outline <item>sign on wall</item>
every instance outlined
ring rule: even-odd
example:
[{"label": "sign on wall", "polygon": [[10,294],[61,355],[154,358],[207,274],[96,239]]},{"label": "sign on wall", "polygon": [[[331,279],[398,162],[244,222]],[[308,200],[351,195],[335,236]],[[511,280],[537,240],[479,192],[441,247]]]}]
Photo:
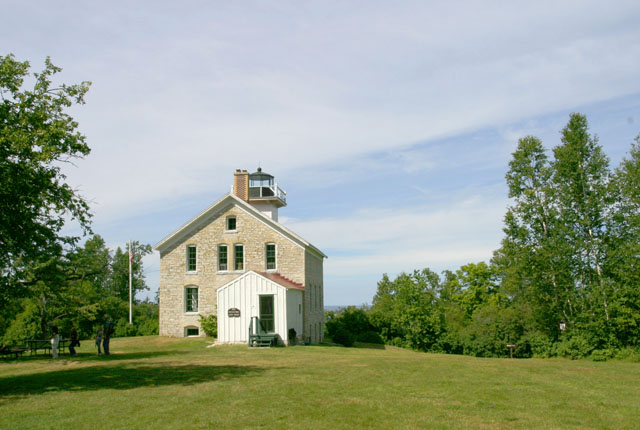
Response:
[{"label": "sign on wall", "polygon": [[232,318],[241,316],[241,313],[239,309],[237,308],[232,308],[228,309],[228,317]]}]

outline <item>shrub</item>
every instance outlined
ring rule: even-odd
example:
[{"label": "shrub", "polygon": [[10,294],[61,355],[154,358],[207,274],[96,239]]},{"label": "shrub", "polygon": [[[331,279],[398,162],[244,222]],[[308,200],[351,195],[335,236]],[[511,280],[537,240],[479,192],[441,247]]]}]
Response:
[{"label": "shrub", "polygon": [[9,345],[18,345],[22,344],[24,339],[39,339],[42,335],[40,325],[40,318],[37,307],[29,302],[24,311],[17,315],[14,321],[10,325],[1,340],[1,343]]},{"label": "shrub", "polygon": [[615,357],[615,352],[617,351],[610,349],[598,349],[593,351],[592,352],[590,358],[593,361],[606,361]]},{"label": "shrub", "polygon": [[156,319],[147,319],[138,325],[138,335],[144,336],[159,335],[159,321]]},{"label": "shrub", "polygon": [[206,316],[200,315],[200,319],[201,327],[205,334],[210,337],[217,338],[217,315],[213,314]]},{"label": "shrub", "polygon": [[120,318],[116,323],[115,328],[114,337],[125,337],[136,336],[138,333],[137,327],[133,325],[129,324],[128,320],[124,318]]},{"label": "shrub", "polygon": [[547,336],[543,334],[538,332],[534,332],[529,334],[522,339],[521,343],[527,345],[530,351],[531,355],[535,358],[547,358],[551,356],[552,352],[552,342]]},{"label": "shrub", "polygon": [[616,355],[616,359],[622,360],[631,362],[640,363],[640,347],[633,348],[628,346],[627,348],[619,350]]},{"label": "shrub", "polygon": [[570,358],[573,360],[585,358],[590,355],[594,348],[591,345],[587,338],[581,334],[576,334],[572,336],[564,339],[555,345],[555,351],[557,356]]},{"label": "shrub", "polygon": [[384,342],[380,335],[377,332],[373,331],[368,331],[357,335],[356,340],[359,342],[374,344],[384,344]]},{"label": "shrub", "polygon": [[333,342],[340,344],[346,347],[351,347],[355,340],[355,336],[351,333],[345,329],[340,326],[334,333],[332,338]]}]

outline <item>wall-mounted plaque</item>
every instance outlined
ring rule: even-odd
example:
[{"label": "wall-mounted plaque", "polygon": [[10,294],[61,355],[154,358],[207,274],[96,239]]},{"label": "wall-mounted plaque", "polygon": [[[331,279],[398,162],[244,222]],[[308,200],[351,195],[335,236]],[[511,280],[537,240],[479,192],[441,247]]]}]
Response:
[{"label": "wall-mounted plaque", "polygon": [[240,317],[241,315],[241,313],[239,309],[237,308],[230,308],[228,311],[228,317],[232,318],[235,317]]}]

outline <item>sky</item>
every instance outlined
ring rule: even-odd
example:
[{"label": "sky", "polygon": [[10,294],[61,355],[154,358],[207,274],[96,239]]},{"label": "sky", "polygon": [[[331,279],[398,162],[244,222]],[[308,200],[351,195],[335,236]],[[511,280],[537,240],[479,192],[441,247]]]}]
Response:
[{"label": "sky", "polygon": [[[40,71],[47,56],[64,71],[57,76],[64,83],[93,82],[85,104],[70,109],[93,152],[65,169],[68,181],[91,203],[94,229],[112,249],[134,240],[154,245],[229,191],[237,167],[254,172],[259,165],[287,192],[287,207],[280,209],[280,221],[328,255],[324,265],[325,305],[359,305],[371,302],[382,275],[418,269],[455,270],[465,263],[489,261],[502,237],[502,220],[509,202],[504,177],[519,138],[535,134],[549,150],[560,143],[560,131],[573,111],[585,114],[615,168],[640,132],[640,3],[633,1],[452,2],[448,1],[184,1],[89,2],[1,0],[0,54],[31,62],[32,71]],[[144,258],[150,298],[159,286],[159,253]]]}]

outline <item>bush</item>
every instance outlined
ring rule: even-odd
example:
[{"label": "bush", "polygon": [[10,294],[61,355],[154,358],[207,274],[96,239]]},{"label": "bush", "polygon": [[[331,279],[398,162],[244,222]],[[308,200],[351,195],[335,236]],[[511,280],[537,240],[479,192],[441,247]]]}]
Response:
[{"label": "bush", "polygon": [[138,335],[143,336],[150,336],[159,334],[159,322],[157,319],[153,320],[151,319],[147,319],[138,325]]},{"label": "bush", "polygon": [[615,357],[616,353],[616,351],[611,349],[597,349],[599,350],[594,350],[591,354],[590,359],[597,362],[600,361],[606,361]]},{"label": "bush", "polygon": [[355,340],[355,336],[344,328],[340,327],[334,333],[332,338],[333,342],[340,344],[346,347],[351,347]]},{"label": "bush", "polygon": [[10,325],[1,340],[1,343],[9,345],[22,345],[24,338],[33,339],[39,339],[42,335],[40,325],[40,318],[37,307],[29,302],[24,311],[17,315],[14,321]]},{"label": "bush", "polygon": [[206,316],[200,315],[200,319],[201,327],[205,334],[210,337],[217,338],[217,315],[213,314]]},{"label": "bush", "polygon": [[632,348],[633,347],[628,347],[618,351],[615,358],[619,360],[627,361],[631,362],[640,363],[640,347]]},{"label": "bush", "polygon": [[555,346],[555,352],[557,356],[571,358],[572,360],[581,359],[589,356],[594,349],[591,345],[589,341],[584,335],[577,334],[558,342]]},{"label": "bush", "polygon": [[358,342],[374,344],[384,344],[384,342],[380,335],[377,332],[373,331],[368,331],[363,333],[362,333],[357,336],[356,339]]},{"label": "bush", "polygon": [[120,318],[116,323],[115,328],[114,337],[125,337],[136,336],[138,331],[136,326],[129,324],[128,320],[124,318]]},{"label": "bush", "polygon": [[525,349],[527,346],[531,354],[535,358],[549,358],[552,353],[552,349],[553,345],[551,340],[547,336],[543,334],[538,332],[534,332],[529,334],[522,339],[521,343],[525,345]]}]

